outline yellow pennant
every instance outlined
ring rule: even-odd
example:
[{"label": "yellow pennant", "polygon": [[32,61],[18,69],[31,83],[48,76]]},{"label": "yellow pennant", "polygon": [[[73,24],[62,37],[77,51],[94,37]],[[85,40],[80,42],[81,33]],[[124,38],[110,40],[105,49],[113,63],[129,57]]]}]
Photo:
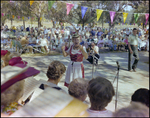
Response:
[{"label": "yellow pennant", "polygon": [[31,0],[30,1],[30,6],[33,4],[34,0],[31,1]]},{"label": "yellow pennant", "polygon": [[22,20],[24,20],[24,17],[22,17]]},{"label": "yellow pennant", "polygon": [[128,14],[128,13],[123,12],[123,16],[124,22],[124,24],[127,18]]},{"label": "yellow pennant", "polygon": [[143,24],[144,23],[141,23],[141,27]]},{"label": "yellow pennant", "polygon": [[120,26],[120,23],[119,24]]},{"label": "yellow pennant", "polygon": [[40,22],[42,19],[42,17],[40,17]]},{"label": "yellow pennant", "polygon": [[127,26],[127,23],[126,24]]},{"label": "yellow pennant", "polygon": [[13,14],[12,16],[13,20],[15,16]]},{"label": "yellow pennant", "polygon": [[97,17],[97,21],[98,21],[103,11],[103,10],[96,9]]}]

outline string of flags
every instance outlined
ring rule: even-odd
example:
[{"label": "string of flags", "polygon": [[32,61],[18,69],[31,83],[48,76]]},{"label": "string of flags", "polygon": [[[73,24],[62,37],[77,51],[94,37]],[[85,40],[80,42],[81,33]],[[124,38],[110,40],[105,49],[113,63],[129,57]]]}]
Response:
[{"label": "string of flags", "polygon": [[[134,14],[135,23],[137,23],[138,19],[140,15],[141,14],[145,14],[145,20],[146,18],[145,26],[147,24],[149,16],[149,13],[131,13],[121,12],[117,12],[118,13],[123,13],[123,20],[124,24],[127,18],[128,14]],[[84,18],[85,14],[88,9],[88,8],[92,8],[90,7],[81,6],[81,10],[82,20]],[[68,15],[71,10],[74,6],[74,4],[64,2],[66,3],[67,15]],[[102,15],[103,11],[107,11],[109,10],[106,10],[96,9],[97,18],[97,22],[99,20],[101,15]],[[113,20],[116,12],[114,12],[116,11],[109,11],[111,21],[111,25],[113,22]],[[56,1],[51,1],[49,0],[48,3],[48,9],[50,10],[53,5],[55,2]],[[29,2],[31,7],[32,3],[33,5],[34,0],[30,0]],[[2,17],[6,14],[2,13],[1,13]],[[13,20],[15,16],[13,14],[12,16]],[[40,18],[40,22],[42,20],[41,16]],[[18,16],[18,19],[20,19],[20,16]],[[15,2],[13,1],[9,0],[11,1],[9,2]],[[21,18],[24,20],[24,17]],[[61,1],[59,2],[63,2],[65,1]],[[33,16],[32,19],[33,21]],[[9,18],[9,15],[8,16]],[[28,18],[29,20],[29,17]]]}]

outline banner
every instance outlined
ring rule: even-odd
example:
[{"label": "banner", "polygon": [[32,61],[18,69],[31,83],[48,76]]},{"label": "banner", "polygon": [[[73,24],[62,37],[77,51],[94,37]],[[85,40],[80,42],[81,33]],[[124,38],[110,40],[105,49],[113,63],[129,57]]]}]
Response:
[{"label": "banner", "polygon": [[4,16],[4,13],[1,13],[2,16]]},{"label": "banner", "polygon": [[31,1],[31,0],[30,1],[30,6],[33,4],[34,0]]},{"label": "banner", "polygon": [[115,12],[113,11],[109,11],[110,15],[111,23],[112,25],[114,17],[115,16]]},{"label": "banner", "polygon": [[139,15],[137,12],[136,14],[134,14],[135,23],[137,23],[137,22]]},{"label": "banner", "polygon": [[50,10],[53,5],[55,1],[48,1],[48,9]]},{"label": "banner", "polygon": [[20,16],[18,16],[18,19],[20,19]]},{"label": "banner", "polygon": [[12,16],[13,20],[15,16],[13,14]]},{"label": "banner", "polygon": [[146,25],[149,17],[149,14],[145,14],[146,20],[145,26]]},{"label": "banner", "polygon": [[124,24],[127,18],[128,14],[128,13],[123,12],[123,16],[124,22]]},{"label": "banner", "polygon": [[40,17],[40,22],[42,19],[42,17]]},{"label": "banner", "polygon": [[24,20],[24,17],[22,17],[22,20]]},{"label": "banner", "polygon": [[97,17],[97,21],[98,21],[103,11],[103,10],[96,9]]},{"label": "banner", "polygon": [[66,3],[67,11],[67,15],[68,15],[70,11],[74,5],[75,4]]},{"label": "banner", "polygon": [[81,10],[82,18],[82,20],[88,8],[86,7],[81,6]]}]

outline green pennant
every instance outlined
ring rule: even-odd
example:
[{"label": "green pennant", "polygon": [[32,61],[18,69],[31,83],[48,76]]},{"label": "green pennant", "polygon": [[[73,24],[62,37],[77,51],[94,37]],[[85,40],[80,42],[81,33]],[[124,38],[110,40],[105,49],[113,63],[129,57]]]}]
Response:
[{"label": "green pennant", "polygon": [[135,15],[134,13],[135,22],[136,24],[139,16],[139,15],[137,12]]},{"label": "green pennant", "polygon": [[6,16],[9,18],[9,15]]},{"label": "green pennant", "polygon": [[48,9],[50,10],[53,5],[55,1],[48,1]]}]

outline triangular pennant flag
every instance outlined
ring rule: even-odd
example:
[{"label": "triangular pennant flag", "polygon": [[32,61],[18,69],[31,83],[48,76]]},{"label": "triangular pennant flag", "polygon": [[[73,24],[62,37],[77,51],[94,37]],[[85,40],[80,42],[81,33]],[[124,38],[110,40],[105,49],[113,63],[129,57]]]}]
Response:
[{"label": "triangular pennant flag", "polygon": [[24,17],[22,17],[22,20],[24,20]]},{"label": "triangular pennant flag", "polygon": [[18,19],[20,19],[20,16],[18,16]]},{"label": "triangular pennant flag", "polygon": [[134,14],[135,23],[137,23],[137,22],[139,15],[137,12],[136,14]]},{"label": "triangular pennant flag", "polygon": [[124,24],[127,18],[128,14],[128,13],[123,12],[123,16],[124,22]]},{"label": "triangular pennant flag", "polygon": [[97,21],[98,21],[103,11],[103,10],[96,9],[97,17]]},{"label": "triangular pennant flag", "polygon": [[4,13],[0,13],[2,14],[3,17],[4,15]]},{"label": "triangular pennant flag", "polygon": [[75,4],[66,3],[67,12],[67,16],[68,15],[70,11],[74,5]]},{"label": "triangular pennant flag", "polygon": [[42,17],[40,17],[40,22],[42,19]]},{"label": "triangular pennant flag", "polygon": [[50,10],[53,5],[55,1],[48,1],[48,9]]},{"label": "triangular pennant flag", "polygon": [[113,23],[114,15],[115,17],[115,12],[113,11],[109,11],[110,13],[111,24]]},{"label": "triangular pennant flag", "polygon": [[13,14],[12,16],[13,20],[15,16]]},{"label": "triangular pennant flag", "polygon": [[146,25],[149,17],[149,14],[145,14],[146,20],[145,26]]},{"label": "triangular pennant flag", "polygon": [[88,8],[86,7],[81,6],[82,20]]},{"label": "triangular pennant flag", "polygon": [[33,4],[34,0],[31,1],[31,0],[30,1],[30,6]]},{"label": "triangular pennant flag", "polygon": [[29,16],[28,19],[30,18]]},{"label": "triangular pennant flag", "polygon": [[141,23],[141,27],[143,24],[144,23]]}]

